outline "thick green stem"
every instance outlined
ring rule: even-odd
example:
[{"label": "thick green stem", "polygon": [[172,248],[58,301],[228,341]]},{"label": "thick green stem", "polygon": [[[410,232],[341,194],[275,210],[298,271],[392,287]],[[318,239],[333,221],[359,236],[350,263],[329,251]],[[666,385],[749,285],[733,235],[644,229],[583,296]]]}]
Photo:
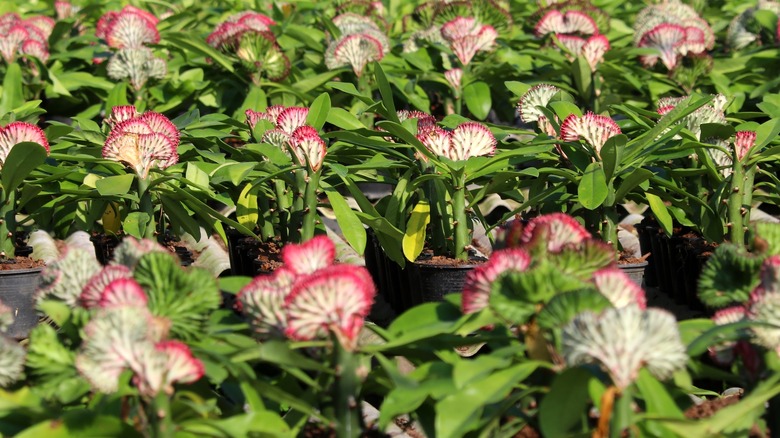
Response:
[{"label": "thick green stem", "polygon": [[753,166],[745,170],[745,174],[743,186],[743,204],[744,208],[743,217],[743,228],[748,227],[750,222],[750,215],[753,199],[753,190],[755,177],[757,170],[757,165],[753,165]]},{"label": "thick green stem", "polygon": [[362,429],[362,415],[359,401],[360,381],[358,370],[360,362],[358,356],[349,351],[334,337],[334,351],[336,367],[336,378],[333,396],[334,407],[337,424],[337,436],[341,438],[359,437]]},{"label": "thick green stem", "polygon": [[0,259],[13,258],[15,254],[14,238],[13,233],[16,229],[15,210],[14,206],[15,202],[15,192],[8,193],[4,189],[0,198]]},{"label": "thick green stem", "polygon": [[612,246],[617,252],[620,248],[619,245],[617,223],[617,213],[614,207],[608,207],[601,207],[604,211],[601,227],[601,231],[604,241]]},{"label": "thick green stem", "polygon": [[621,438],[623,435],[623,431],[631,425],[632,407],[631,409],[632,397],[628,387],[621,392],[617,394],[613,410],[610,427],[610,438]]},{"label": "thick green stem", "polygon": [[453,173],[453,195],[452,199],[453,225],[455,232],[455,238],[453,254],[455,258],[462,260],[468,260],[468,253],[466,248],[470,243],[470,234],[469,221],[466,209],[465,193],[466,191],[466,181],[465,172],[461,169]]},{"label": "thick green stem", "polygon": [[[370,76],[365,70],[362,75],[358,76],[357,87],[359,92],[364,95],[371,97],[372,95],[372,90],[370,84]],[[371,112],[363,112],[360,117],[360,121],[368,128],[372,128],[374,124],[375,114]]]},{"label": "thick green stem", "polygon": [[155,438],[169,438],[174,436],[174,427],[172,419],[172,415],[169,395],[162,391],[154,399],[151,406],[153,411],[150,416],[153,422],[152,425],[153,426],[152,435]]},{"label": "thick green stem", "polygon": [[745,230],[743,220],[743,215],[745,192],[745,171],[742,163],[736,162],[732,169],[731,182],[731,187],[728,199],[728,224],[730,241],[735,244],[740,245],[744,245],[745,241]]},{"label": "thick green stem", "polygon": [[302,236],[303,218],[306,206],[304,197],[307,185],[306,176],[306,169],[300,168],[292,172],[294,173],[295,185],[292,203],[290,221],[288,225],[289,239],[292,242],[299,243],[303,242]]},{"label": "thick green stem", "polygon": [[274,180],[274,188],[276,193],[277,213],[279,223],[278,224],[278,228],[280,231],[280,239],[287,240],[290,236],[289,226],[290,218],[290,207],[291,207],[289,199],[288,190],[284,182],[280,180]]},{"label": "thick green stem", "polygon": [[260,225],[260,236],[265,241],[269,241],[275,236],[274,223],[274,215],[271,211],[271,204],[269,199],[264,195],[258,197],[259,217],[261,222]]},{"label": "thick green stem", "polygon": [[318,203],[317,190],[318,192],[321,171],[310,171],[304,195],[304,206],[301,235],[301,243],[314,237],[314,235],[318,217],[319,218],[317,209]]},{"label": "thick green stem", "polygon": [[154,206],[152,200],[151,194],[148,190],[150,180],[139,175],[138,180],[139,211],[148,215],[148,221],[144,230],[144,237],[151,239],[155,238],[156,224],[154,216]]}]

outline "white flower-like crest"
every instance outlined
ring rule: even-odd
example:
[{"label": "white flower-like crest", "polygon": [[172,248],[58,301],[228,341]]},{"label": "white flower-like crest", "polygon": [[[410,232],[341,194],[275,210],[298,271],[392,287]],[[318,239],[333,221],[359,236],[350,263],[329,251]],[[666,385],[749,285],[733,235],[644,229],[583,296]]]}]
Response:
[{"label": "white flower-like crest", "polygon": [[637,377],[640,369],[644,367],[657,378],[662,380],[670,378],[673,373],[684,368],[688,358],[685,347],[681,341],[675,318],[670,312],[653,308],[642,310],[637,306],[629,306],[621,308],[608,308],[598,315],[588,311],[580,314],[563,329],[563,354],[567,364],[571,366],[593,363],[601,365],[610,376],[615,386],[621,389],[628,387]]}]

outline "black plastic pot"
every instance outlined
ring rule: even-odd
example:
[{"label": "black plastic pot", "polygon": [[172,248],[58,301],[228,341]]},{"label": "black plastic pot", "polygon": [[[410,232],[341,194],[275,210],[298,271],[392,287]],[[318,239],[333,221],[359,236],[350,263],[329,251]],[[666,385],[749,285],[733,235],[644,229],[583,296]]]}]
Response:
[{"label": "black plastic pot", "polygon": [[34,305],[34,294],[39,284],[41,268],[34,268],[30,269],[8,270],[0,271],[0,301],[14,312],[14,321],[8,329],[5,334],[16,339],[24,339],[38,322],[39,318]]},{"label": "black plastic pot", "polygon": [[458,293],[462,291],[465,281],[466,276],[473,268],[477,266],[472,264],[455,266],[451,265],[440,265],[416,262],[411,265],[411,269],[407,269],[410,289],[408,292],[411,296],[413,305],[429,302],[441,301],[447,293]]}]

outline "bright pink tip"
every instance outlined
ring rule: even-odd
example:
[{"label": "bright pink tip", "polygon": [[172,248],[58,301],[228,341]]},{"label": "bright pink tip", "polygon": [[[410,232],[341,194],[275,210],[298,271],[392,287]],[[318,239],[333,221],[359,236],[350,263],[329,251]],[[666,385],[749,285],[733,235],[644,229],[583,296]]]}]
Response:
[{"label": "bright pink tip", "polygon": [[332,265],[335,260],[335,245],[327,236],[321,235],[313,238],[301,244],[289,244],[284,246],[282,250],[282,258],[286,267],[293,270],[297,274],[309,274]]},{"label": "bright pink tip", "polygon": [[523,272],[530,266],[531,257],[524,249],[512,248],[496,251],[492,254],[488,262],[478,266],[468,273],[465,280],[462,295],[462,310],[464,314],[474,313],[488,306],[492,283],[501,275],[508,272]]},{"label": "bright pink tip", "polygon": [[736,133],[735,146],[736,153],[738,160],[742,160],[753,147],[755,143],[757,135],[755,131],[739,131]]},{"label": "bright pink tip", "polygon": [[631,305],[637,305],[642,309],[646,309],[646,298],[644,290],[626,274],[618,268],[611,267],[602,269],[594,273],[592,277],[598,291],[608,299],[614,307],[622,308]]},{"label": "bright pink tip", "polygon": [[296,129],[291,136],[289,142],[292,150],[301,165],[308,165],[310,169],[316,172],[320,169],[327,151],[327,147],[325,142],[319,135],[316,129],[307,125]]},{"label": "bright pink tip", "polygon": [[471,17],[460,17],[460,16],[447,22],[441,26],[441,34],[447,41],[453,41],[464,37],[473,33],[477,25],[476,20]]},{"label": "bright pink tip", "polygon": [[163,134],[167,137],[172,140],[176,147],[178,147],[180,139],[180,134],[178,128],[165,116],[159,113],[148,111],[139,117],[139,120],[147,123],[153,132]]},{"label": "bright pink tip", "polygon": [[99,308],[113,308],[126,306],[137,307],[145,307],[147,303],[148,299],[146,294],[139,284],[133,278],[119,278],[110,281],[102,292],[98,305]]},{"label": "bright pink tip", "polygon": [[578,222],[572,217],[564,213],[551,213],[534,218],[530,220],[523,230],[523,233],[520,239],[522,244],[527,244],[535,242],[546,242],[548,251],[553,252],[558,252],[568,245],[576,245],[591,237],[590,233]]},{"label": "bright pink tip", "polygon": [[129,268],[123,265],[110,265],[105,267],[88,281],[82,290],[79,300],[82,306],[88,309],[99,307],[103,292],[112,281],[119,279],[132,279],[132,274]]},{"label": "bright pink tip", "polygon": [[137,111],[136,107],[132,105],[125,105],[121,106],[116,106],[112,107],[111,111],[111,115],[105,120],[107,124],[112,127],[116,126],[118,123],[126,121],[134,118],[140,115]]},{"label": "bright pink tip", "polygon": [[685,28],[675,24],[663,23],[656,26],[642,36],[637,47],[647,47],[656,49],[661,53],[658,55],[647,55],[641,57],[642,62],[648,66],[653,66],[659,57],[666,67],[670,70],[674,69],[677,65],[680,46],[685,43],[686,35]]},{"label": "bright pink tip", "polygon": [[286,133],[291,134],[298,128],[305,125],[309,110],[307,107],[287,107],[279,112],[276,121],[276,125]]},{"label": "bright pink tip", "polygon": [[130,11],[126,7],[116,18],[109,23],[106,31],[105,40],[110,47],[119,48],[137,48],[147,44],[157,44],[160,40],[160,36],[156,26],[156,18],[154,21],[150,20],[148,13],[141,13],[134,10]]},{"label": "bright pink tip", "polygon": [[417,133],[418,137],[427,135],[436,125],[436,118],[433,116],[424,112],[415,110],[401,110],[397,112],[400,122],[410,119],[417,119]]},{"label": "bright pink tip", "polygon": [[167,364],[168,380],[169,384],[174,382],[187,383],[195,382],[205,375],[205,368],[203,363],[192,355],[190,348],[182,342],[175,340],[167,340],[155,343],[155,349],[166,354],[168,358]]},{"label": "bright pink tip", "polygon": [[712,321],[717,325],[723,325],[738,322],[745,318],[747,313],[747,309],[743,306],[734,306],[726,308],[717,311],[712,317]]},{"label": "bright pink tip", "polygon": [[43,130],[37,126],[26,122],[15,121],[0,129],[0,150],[5,151],[5,155],[1,158],[3,162],[7,154],[14,145],[24,142],[32,142],[37,143],[44,147],[48,153],[50,150],[50,146]]}]

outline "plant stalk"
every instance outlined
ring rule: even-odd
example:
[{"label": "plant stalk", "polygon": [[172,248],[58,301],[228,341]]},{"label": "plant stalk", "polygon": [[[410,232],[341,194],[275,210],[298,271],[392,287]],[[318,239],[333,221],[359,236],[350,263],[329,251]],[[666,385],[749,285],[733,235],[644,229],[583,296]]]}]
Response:
[{"label": "plant stalk", "polygon": [[452,216],[454,220],[453,226],[455,231],[454,235],[455,237],[453,256],[457,259],[462,260],[468,260],[468,252],[466,248],[470,243],[470,236],[469,221],[466,209],[465,195],[466,189],[465,170],[461,169],[453,173]]},{"label": "plant stalk", "polygon": [[13,259],[15,255],[15,249],[13,232],[16,230],[15,207],[15,193],[11,192],[10,193],[3,189],[0,198],[0,260],[8,258]]},{"label": "plant stalk", "polygon": [[151,194],[148,190],[150,182],[148,178],[138,175],[139,210],[148,215],[148,221],[144,229],[143,237],[151,239],[155,238],[156,224],[154,217],[154,206],[152,200]]},{"label": "plant stalk", "polygon": [[341,438],[359,437],[362,429],[362,418],[361,407],[359,402],[360,380],[358,376],[359,356],[354,354],[343,346],[336,336],[333,337],[336,373],[333,398],[337,423],[337,436]]},{"label": "plant stalk", "polygon": [[314,237],[318,214],[317,208],[318,204],[317,189],[318,191],[321,172],[321,170],[310,172],[304,195],[304,208],[302,221],[301,238],[301,242],[304,242]]},{"label": "plant stalk", "polygon": [[153,418],[153,429],[152,433],[154,438],[170,438],[174,436],[174,428],[170,403],[170,396],[163,391],[160,391],[152,402],[151,406],[153,411],[149,418]]},{"label": "plant stalk", "polygon": [[283,240],[288,240],[291,234],[289,229],[290,219],[290,207],[291,207],[288,196],[286,192],[287,188],[284,181],[276,179],[274,182],[274,187],[276,195],[278,226],[280,233],[279,237]]},{"label": "plant stalk", "polygon": [[746,181],[745,170],[742,163],[736,160],[732,169],[730,192],[728,198],[728,230],[730,241],[735,244],[740,245],[745,245],[745,233],[742,210],[744,205],[745,191]]}]

